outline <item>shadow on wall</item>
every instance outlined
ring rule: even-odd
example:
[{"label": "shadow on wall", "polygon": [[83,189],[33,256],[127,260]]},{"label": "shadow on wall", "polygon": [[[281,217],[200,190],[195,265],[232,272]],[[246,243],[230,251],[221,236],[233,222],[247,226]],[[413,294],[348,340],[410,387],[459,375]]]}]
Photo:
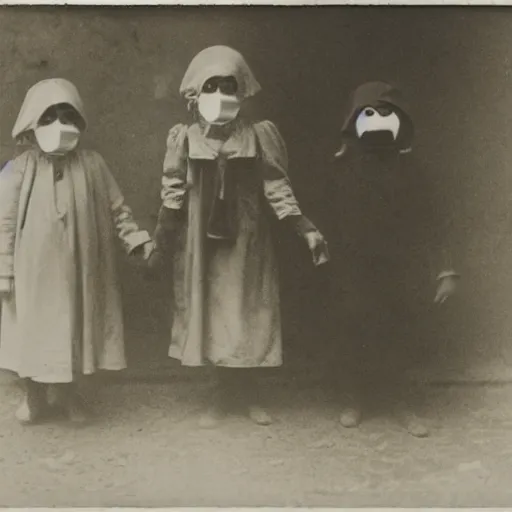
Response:
[{"label": "shadow on wall", "polygon": [[[414,8],[361,8],[341,7],[309,8],[67,8],[3,7],[0,12],[0,160],[8,159],[14,150],[9,135],[27,88],[39,80],[60,75],[78,84],[89,114],[90,130],[86,141],[104,154],[142,226],[152,229],[159,204],[159,184],[167,132],[173,124],[187,119],[186,107],[176,91],[190,59],[206,45],[228,44],[243,52],[264,89],[255,103],[255,112],[276,122],[288,142],[292,177],[304,210],[320,225],[333,221],[322,199],[325,172],[329,172],[331,155],[338,147],[341,121],[350,92],[362,81],[378,79],[396,82],[409,94],[417,123],[416,149],[451,208],[455,237],[459,243],[467,283],[460,298],[442,312],[425,316],[419,338],[431,338],[434,366],[459,371],[470,366],[495,375],[508,369],[512,360],[509,338],[512,278],[506,256],[510,243],[495,244],[505,231],[510,185],[506,163],[509,121],[501,106],[508,102],[511,37],[507,23],[512,13],[500,9]],[[324,293],[325,276],[314,272],[298,240],[280,232],[279,252],[282,270],[284,328],[290,362],[323,361],[321,321],[325,312],[314,308],[315,298]],[[166,360],[168,335],[167,286],[161,282],[146,282],[140,273],[123,263],[122,269],[130,359],[135,367]]]}]

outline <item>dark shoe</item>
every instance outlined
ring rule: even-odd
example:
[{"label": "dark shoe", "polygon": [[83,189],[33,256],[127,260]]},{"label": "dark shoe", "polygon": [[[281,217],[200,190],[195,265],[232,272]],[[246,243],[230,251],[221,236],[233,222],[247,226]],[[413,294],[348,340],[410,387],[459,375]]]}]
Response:
[{"label": "dark shoe", "polygon": [[92,412],[87,404],[81,395],[75,394],[70,400],[68,406],[67,412],[69,420],[73,423],[81,424],[90,421],[92,418]]},{"label": "dark shoe", "polygon": [[50,386],[48,392],[48,402],[50,406],[55,413],[59,413],[63,415],[69,420],[74,423],[84,423],[91,419],[92,414],[88,405],[82,396],[78,392],[74,383],[68,384],[58,384]]}]

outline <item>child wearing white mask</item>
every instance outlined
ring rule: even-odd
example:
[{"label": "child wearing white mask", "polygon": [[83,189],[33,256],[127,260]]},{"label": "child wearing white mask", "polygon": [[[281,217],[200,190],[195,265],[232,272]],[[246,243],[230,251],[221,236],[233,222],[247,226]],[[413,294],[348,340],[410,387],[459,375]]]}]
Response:
[{"label": "child wearing white mask", "polygon": [[21,154],[7,164],[0,175],[0,296],[3,300],[0,340],[0,367],[17,373],[25,385],[25,397],[15,416],[23,423],[33,423],[58,410],[65,412],[71,420],[87,420],[87,406],[75,387],[80,376],[93,374],[98,370],[120,370],[125,368],[123,321],[115,260],[115,237],[121,238],[126,252],[148,258],[153,245],[148,233],[139,229],[115,181],[102,157],[94,151],[77,148],[86,124],[83,103],[75,86],[64,79],[49,79],[38,83],[28,91],[12,133],[17,142],[28,146]]},{"label": "child wearing white mask", "polygon": [[257,368],[279,367],[282,363],[282,347],[277,266],[271,234],[269,212],[298,232],[307,242],[316,265],[328,260],[325,240],[316,228],[301,212],[288,178],[286,146],[275,125],[269,121],[254,122],[241,111],[245,99],[256,95],[260,87],[242,56],[230,47],[216,46],[202,51],[192,61],[183,79],[180,89],[196,119],[190,126],[179,124],[169,131],[162,183],[162,205],[155,234],[156,249],[149,261],[154,268],[172,259],[174,263],[174,281],[173,322],[169,355],[187,366],[214,365],[219,380],[214,396],[200,423],[204,427],[212,427],[237,403],[232,399],[237,398],[255,423],[265,425],[271,423],[271,417],[262,406],[262,397],[252,371]]}]

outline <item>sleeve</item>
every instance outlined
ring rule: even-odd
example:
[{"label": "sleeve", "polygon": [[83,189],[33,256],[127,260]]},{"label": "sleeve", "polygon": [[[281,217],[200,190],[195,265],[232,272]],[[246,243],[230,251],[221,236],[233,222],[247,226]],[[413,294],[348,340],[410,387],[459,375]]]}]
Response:
[{"label": "sleeve", "polygon": [[457,236],[457,227],[454,214],[450,211],[451,209],[445,198],[441,193],[432,198],[432,203],[430,209],[435,220],[436,220],[434,228],[436,232],[434,239],[438,242],[433,246],[434,254],[432,257],[436,263],[434,271],[438,281],[447,277],[459,277],[460,253],[458,249]]},{"label": "sleeve", "polygon": [[162,206],[167,209],[176,210],[181,210],[183,206],[186,195],[187,187],[187,125],[179,124],[172,128],[169,132],[167,140],[167,148],[163,166],[162,188],[161,192]]},{"label": "sleeve", "polygon": [[115,179],[111,173],[102,157],[97,155],[100,160],[100,164],[103,171],[106,184],[112,217],[116,232],[123,245],[126,252],[130,254],[139,247],[152,240],[147,232],[140,229],[134,218],[132,211],[126,203],[121,191]]},{"label": "sleeve", "polygon": [[18,222],[18,215],[20,195],[23,180],[24,172],[29,155],[25,153],[14,160],[7,163],[0,174],[0,291],[7,292],[11,291],[14,277],[14,254],[16,234]]},{"label": "sleeve", "polygon": [[263,121],[255,125],[255,130],[257,135],[260,148],[262,166],[264,194],[270,206],[279,220],[294,216],[301,216],[302,214],[297,200],[292,189],[288,174],[288,158],[286,145],[277,128],[271,121]]},{"label": "sleeve", "polygon": [[459,252],[456,247],[453,233],[455,226],[451,219],[447,218],[441,228],[441,234],[443,234],[443,240],[444,242],[440,248],[438,257],[439,263],[437,270],[437,279],[440,280],[449,277],[460,277],[459,267],[456,261],[456,256]]},{"label": "sleeve", "polygon": [[452,276],[459,277],[458,264],[458,253],[455,216],[447,200],[446,190],[433,184],[423,176],[422,179],[414,180],[416,191],[409,194],[409,201],[412,201],[411,208],[412,212],[416,211],[415,221],[413,228],[417,230],[424,250],[429,260],[431,270],[438,280]]}]

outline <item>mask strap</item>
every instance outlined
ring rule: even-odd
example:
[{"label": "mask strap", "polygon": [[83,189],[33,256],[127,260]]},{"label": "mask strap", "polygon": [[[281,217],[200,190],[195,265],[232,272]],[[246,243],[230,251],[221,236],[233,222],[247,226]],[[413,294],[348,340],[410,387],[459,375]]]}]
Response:
[{"label": "mask strap", "polygon": [[187,101],[187,109],[190,113],[192,111],[194,107],[197,102],[198,97],[198,93],[194,92],[190,92],[186,94],[185,93],[185,98]]}]

